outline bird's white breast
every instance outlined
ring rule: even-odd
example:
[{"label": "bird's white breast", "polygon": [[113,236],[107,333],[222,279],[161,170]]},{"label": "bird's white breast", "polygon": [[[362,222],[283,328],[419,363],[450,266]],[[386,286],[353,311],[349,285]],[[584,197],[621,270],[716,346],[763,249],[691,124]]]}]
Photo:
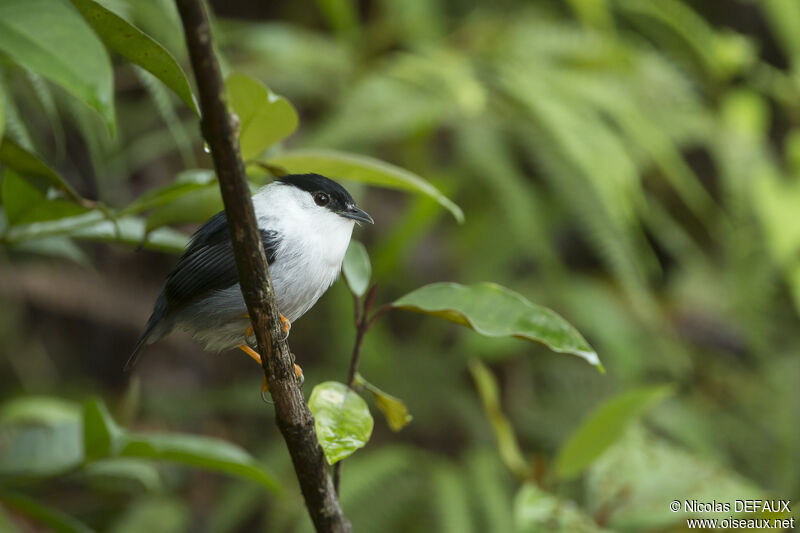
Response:
[{"label": "bird's white breast", "polygon": [[300,317],[315,303],[337,278],[355,223],[315,204],[310,194],[296,188],[273,182],[253,197],[259,228],[278,231],[279,243],[270,271],[280,312],[291,321]]}]

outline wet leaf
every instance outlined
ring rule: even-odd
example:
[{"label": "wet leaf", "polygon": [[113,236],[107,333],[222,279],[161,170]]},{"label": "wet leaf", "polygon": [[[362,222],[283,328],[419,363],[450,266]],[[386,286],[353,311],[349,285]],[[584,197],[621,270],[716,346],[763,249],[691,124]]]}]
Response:
[{"label": "wet leaf", "polygon": [[325,382],[315,386],[308,403],[309,407],[315,418],[315,428],[319,440],[329,464],[334,464],[340,460],[346,458],[367,443],[371,435],[373,427],[373,420],[366,403],[358,394],[350,389],[344,384],[336,382]]},{"label": "wet leaf", "polygon": [[396,308],[432,315],[470,328],[483,335],[491,337],[509,336],[541,343],[556,352],[576,355],[604,371],[596,353],[577,330],[554,311],[532,303],[517,293],[494,283],[482,283],[466,286],[455,283],[434,283],[416,290],[395,301],[392,305]]},{"label": "wet leaf", "polygon": [[235,74],[227,77],[226,84],[230,105],[239,119],[239,139],[241,152],[244,159],[249,159],[257,156],[269,147],[288,137],[296,130],[299,120],[296,110],[288,100],[270,91],[268,87],[253,78],[240,74]]}]

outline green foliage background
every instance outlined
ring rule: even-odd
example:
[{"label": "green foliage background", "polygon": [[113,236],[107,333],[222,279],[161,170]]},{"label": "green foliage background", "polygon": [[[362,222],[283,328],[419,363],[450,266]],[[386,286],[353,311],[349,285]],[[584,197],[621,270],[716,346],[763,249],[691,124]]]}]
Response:
[{"label": "green foliage background", "polygon": [[[793,0],[707,2],[682,0],[502,0],[322,0],[274,3],[216,2],[214,29],[225,71],[256,78],[276,93],[240,78],[234,91],[273,109],[283,120],[258,122],[262,108],[237,109],[259,133],[246,144],[254,185],[266,182],[276,166],[352,178],[345,183],[377,223],[356,232],[369,254],[381,304],[431,282],[497,282],[569,319],[600,355],[605,374],[582,361],[512,337],[489,337],[428,317],[392,310],[367,335],[360,369],[366,380],[406,403],[414,421],[395,434],[368,397],[375,419],[370,442],[343,463],[341,501],[357,531],[681,531],[687,514],[668,511],[671,500],[797,499],[800,494],[800,43],[800,5]],[[0,5],[0,165],[4,167],[0,228],[0,531],[308,531],[311,527],[269,406],[259,400],[260,370],[240,354],[208,355],[181,335],[151,347],[132,376],[121,368],[189,231],[221,206],[184,77],[186,54],[174,5],[167,0],[1,0]],[[292,326],[291,345],[305,371],[307,395],[319,382],[345,381],[354,335],[352,297],[339,281],[312,311]],[[127,43],[102,28],[128,28],[140,28]],[[411,181],[375,187],[387,174]],[[331,149],[360,155],[331,157]]]}]

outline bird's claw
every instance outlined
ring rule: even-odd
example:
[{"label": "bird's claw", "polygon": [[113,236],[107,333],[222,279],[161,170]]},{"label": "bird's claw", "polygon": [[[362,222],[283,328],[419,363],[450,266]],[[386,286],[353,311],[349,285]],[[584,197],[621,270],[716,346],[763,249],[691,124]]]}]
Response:
[{"label": "bird's claw", "polygon": [[284,315],[280,314],[281,326],[284,336],[282,339],[284,341],[288,339],[291,327],[291,323]]},{"label": "bird's claw", "polygon": [[[266,403],[272,404],[273,402],[266,397],[269,392],[269,387],[266,375],[263,378],[261,388],[261,394],[262,400]],[[301,388],[304,384],[304,374],[302,369],[299,365],[295,363],[294,366],[295,375]],[[292,355],[293,359],[294,357],[293,353]]]}]

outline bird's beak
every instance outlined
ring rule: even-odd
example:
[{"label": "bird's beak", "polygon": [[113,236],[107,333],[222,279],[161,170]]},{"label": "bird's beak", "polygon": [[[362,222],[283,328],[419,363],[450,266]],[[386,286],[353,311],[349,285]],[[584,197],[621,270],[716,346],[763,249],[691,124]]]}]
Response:
[{"label": "bird's beak", "polygon": [[344,210],[338,213],[343,217],[352,219],[359,222],[364,222],[374,224],[373,218],[367,213],[361,209],[354,205],[348,207]]}]

